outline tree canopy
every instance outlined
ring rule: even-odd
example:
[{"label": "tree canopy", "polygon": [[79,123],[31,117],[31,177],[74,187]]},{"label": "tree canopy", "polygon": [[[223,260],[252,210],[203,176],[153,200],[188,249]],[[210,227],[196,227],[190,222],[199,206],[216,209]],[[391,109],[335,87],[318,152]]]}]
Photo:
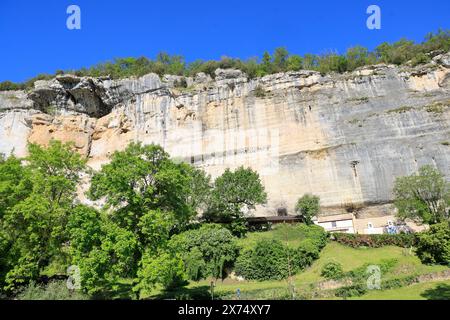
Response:
[{"label": "tree canopy", "polygon": [[229,228],[237,235],[243,235],[246,231],[245,223],[243,219],[246,212],[256,207],[256,205],[266,203],[267,199],[267,195],[258,173],[249,168],[240,167],[233,171],[226,169],[224,173],[215,180],[213,189],[211,193],[211,197],[209,206],[203,217],[209,222],[227,223]]},{"label": "tree canopy", "polygon": [[436,169],[429,164],[420,168],[418,173],[410,176],[400,177],[396,179],[393,191],[395,199],[395,205],[398,210],[398,216],[403,219],[409,218],[415,220],[425,223],[433,224],[441,222],[449,219],[450,195],[450,184],[446,181],[444,176]]}]

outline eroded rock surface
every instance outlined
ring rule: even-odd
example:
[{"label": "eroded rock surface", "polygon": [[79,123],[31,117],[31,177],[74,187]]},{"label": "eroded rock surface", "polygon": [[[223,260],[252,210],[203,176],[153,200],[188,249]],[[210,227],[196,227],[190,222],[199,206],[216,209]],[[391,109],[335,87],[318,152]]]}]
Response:
[{"label": "eroded rock surface", "polygon": [[79,151],[89,158],[89,164],[97,170],[113,151],[123,149],[131,141],[160,144],[174,157],[180,158],[204,169],[215,177],[221,174],[226,167],[250,166],[259,171],[269,196],[269,204],[258,209],[257,214],[276,215],[277,209],[284,208],[291,214],[296,200],[306,192],[320,195],[322,205],[331,209],[357,204],[370,205],[384,204],[392,200],[392,186],[396,177],[410,174],[425,164],[433,164],[450,179],[450,73],[449,66],[450,54],[437,56],[430,64],[413,68],[379,65],[361,68],[353,73],[325,75],[312,71],[304,71],[275,74],[252,80],[239,70],[217,70],[214,79],[204,74],[185,79],[185,87],[179,87],[180,78],[172,76],[159,77],[153,73],[137,79],[116,80],[63,75],[49,81],[38,81],[30,92],[0,92],[0,152],[8,154],[13,150],[17,155],[25,155],[27,142],[46,144],[52,139],[74,142]]}]

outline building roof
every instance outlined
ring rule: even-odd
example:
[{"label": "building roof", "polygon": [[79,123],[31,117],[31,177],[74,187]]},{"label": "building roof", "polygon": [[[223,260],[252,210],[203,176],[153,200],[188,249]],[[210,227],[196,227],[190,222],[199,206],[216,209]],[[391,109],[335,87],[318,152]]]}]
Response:
[{"label": "building roof", "polygon": [[319,216],[317,220],[318,223],[329,222],[334,221],[351,220],[353,219],[353,215],[350,213],[345,213],[347,214],[342,214],[323,216]]},{"label": "building roof", "polygon": [[296,216],[270,216],[266,217],[248,217],[246,218],[248,222],[252,223],[263,222],[290,222],[301,221],[301,218]]}]

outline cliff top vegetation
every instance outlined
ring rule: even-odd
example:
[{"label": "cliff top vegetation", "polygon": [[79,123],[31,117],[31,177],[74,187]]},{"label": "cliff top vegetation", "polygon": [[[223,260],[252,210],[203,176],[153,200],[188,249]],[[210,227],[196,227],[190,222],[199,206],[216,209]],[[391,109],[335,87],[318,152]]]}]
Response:
[{"label": "cliff top vegetation", "polygon": [[344,73],[364,66],[382,63],[414,66],[429,62],[434,56],[450,51],[450,30],[440,29],[436,32],[427,34],[422,42],[418,43],[404,38],[392,43],[384,42],[371,51],[360,45],[349,48],[342,55],[334,51],[330,51],[320,54],[308,54],[302,55],[292,54],[284,47],[276,48],[272,54],[264,52],[262,58],[256,57],[245,60],[223,56],[220,60],[211,60],[207,61],[199,60],[187,63],[182,55],[171,55],[165,52],[160,52],[153,60],[143,56],[139,57],[117,58],[112,61],[103,62],[88,68],[82,68],[78,70],[58,70],[53,74],[41,74],[23,83],[14,83],[10,81],[0,82],[0,91],[13,90],[22,90],[32,87],[37,80],[48,80],[58,75],[70,73],[79,76],[86,76],[99,77],[106,76],[117,79],[154,73],[161,75],[194,76],[201,72],[209,75],[214,78],[216,69],[238,69],[244,72],[251,78],[259,77],[280,72],[295,71],[304,69],[318,71],[325,74],[332,72]]}]

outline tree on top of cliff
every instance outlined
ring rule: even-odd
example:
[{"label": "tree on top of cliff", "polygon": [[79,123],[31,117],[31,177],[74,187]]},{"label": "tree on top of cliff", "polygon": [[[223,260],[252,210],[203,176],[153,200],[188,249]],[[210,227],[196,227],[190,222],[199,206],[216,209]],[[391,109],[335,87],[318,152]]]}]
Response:
[{"label": "tree on top of cliff", "polygon": [[418,173],[410,176],[396,178],[394,189],[395,205],[398,210],[398,216],[403,219],[408,218],[425,223],[431,224],[435,224],[449,219],[450,197],[450,184],[446,181],[444,176],[436,169],[429,164],[420,168]]},{"label": "tree on top of cliff", "polygon": [[[258,77],[279,72],[296,71],[301,69],[314,70],[324,73],[333,72],[343,72],[352,71],[359,67],[380,63],[385,63],[401,65],[406,64],[416,65],[429,62],[431,58],[441,53],[447,53],[450,49],[450,30],[439,29],[436,33],[429,33],[421,44],[405,39],[392,43],[383,42],[374,51],[369,52],[367,48],[360,46],[350,47],[344,55],[332,51],[317,55],[313,54],[306,54],[302,57],[298,55],[292,55],[283,47],[276,48],[272,56],[266,51],[261,58],[255,57],[245,60],[237,58],[223,57],[219,60],[196,60],[190,63],[186,63],[184,57],[179,55],[170,55],[161,51],[153,60],[146,57],[132,58],[118,58],[114,60],[98,64],[89,68],[82,68],[78,70],[58,70],[55,74],[72,73],[78,76],[90,76],[94,77],[107,76],[114,78],[123,78],[155,73],[161,76],[167,74],[182,76],[194,76],[198,73],[203,72],[214,78],[216,69],[220,68],[224,69],[231,68],[241,70],[251,78]],[[23,83],[18,84],[8,81],[0,82],[0,91],[13,90],[21,90],[32,87],[35,81],[51,79],[55,75],[41,74]]]}]

